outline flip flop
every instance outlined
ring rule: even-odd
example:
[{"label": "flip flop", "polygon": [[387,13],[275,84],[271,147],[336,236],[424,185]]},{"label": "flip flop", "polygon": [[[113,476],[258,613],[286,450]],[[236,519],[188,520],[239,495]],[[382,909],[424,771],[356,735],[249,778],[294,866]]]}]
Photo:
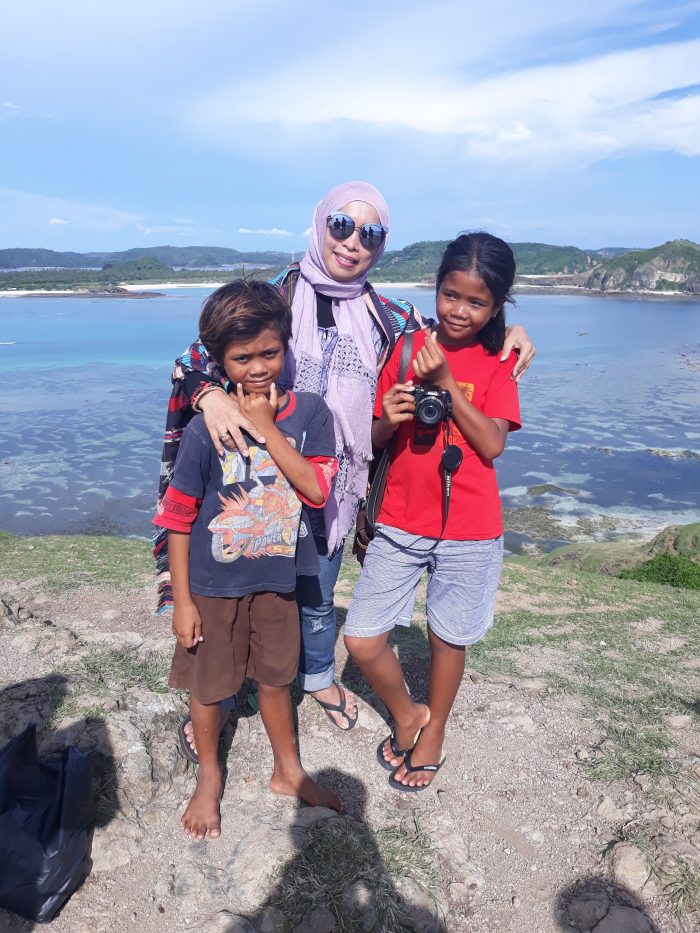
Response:
[{"label": "flip flop", "polygon": [[[357,724],[359,713],[359,706],[353,718],[346,712],[346,697],[344,689],[335,679],[332,684],[337,687],[341,703],[337,704],[328,703],[319,699],[314,697],[316,701],[324,710],[333,724],[343,731],[349,731]],[[334,718],[329,714],[332,712],[339,712],[347,722],[348,726],[344,729],[338,725]]]},{"label": "flip flop", "polygon": [[185,758],[195,765],[199,765],[199,758],[197,754],[192,748],[187,739],[185,728],[191,721],[191,717],[189,712],[180,723],[177,731],[179,748]]},{"label": "flip flop", "polygon": [[[445,762],[447,757],[444,754],[438,764],[430,764],[413,766],[411,762],[411,751],[407,751],[405,755],[403,765],[408,773],[423,771],[437,773]],[[397,767],[389,777],[389,784],[393,789],[410,793],[423,791],[432,786],[432,780],[429,784],[409,786],[395,780],[394,775],[398,769]]]},{"label": "flip flop", "polygon": [[[198,755],[192,748],[187,739],[185,731],[186,726],[192,721],[189,712],[179,724],[177,732],[179,748],[185,758],[196,766],[200,764]],[[230,714],[231,710],[235,709],[235,705],[224,711]],[[220,732],[223,732],[223,725]]]},{"label": "flip flop", "polygon": [[405,758],[413,750],[422,730],[419,730],[414,739],[413,744],[409,749],[398,749],[396,742],[396,734],[393,730],[390,735],[379,743],[376,753],[377,759],[381,766],[387,771],[392,773],[396,771],[398,766],[391,765],[384,756],[383,749],[388,738],[393,756]]}]

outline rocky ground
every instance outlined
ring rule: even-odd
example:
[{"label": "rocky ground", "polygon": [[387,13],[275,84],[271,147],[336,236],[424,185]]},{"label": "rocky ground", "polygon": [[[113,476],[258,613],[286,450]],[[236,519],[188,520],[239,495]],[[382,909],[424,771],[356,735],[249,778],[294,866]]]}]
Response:
[{"label": "rocky ground", "polygon": [[[163,686],[172,642],[167,621],[152,616],[152,592],[142,545],[124,541],[122,547],[143,550],[126,556],[127,582],[115,583],[113,567],[103,573],[68,539],[51,540],[51,572],[39,579],[14,539],[5,545],[0,622],[6,659],[0,672],[0,746],[34,721],[46,756],[70,743],[95,751],[98,819],[92,844],[92,873],[49,927],[56,933],[152,933],[188,930],[317,933],[344,930],[601,933],[676,933],[700,929],[700,679],[697,666],[699,596],[689,592],[586,574],[568,563],[553,568],[526,561],[507,566],[494,631],[472,655],[447,737],[447,761],[428,792],[410,795],[396,794],[375,759],[375,747],[388,732],[384,712],[338,646],[342,678],[362,693],[359,726],[347,735],[332,727],[313,700],[296,695],[301,755],[308,770],[339,793],[348,808],[343,816],[272,795],[267,786],[272,760],[259,717],[245,700],[223,735],[221,752],[227,771],[220,840],[194,843],[182,834],[177,821],[196,778],[177,748],[176,733],[184,698]],[[418,624],[395,640],[409,684],[419,696],[426,691],[426,630]],[[33,929],[33,924],[0,910],[0,930],[12,933]],[[349,562],[339,588],[346,605],[356,572]]]}]

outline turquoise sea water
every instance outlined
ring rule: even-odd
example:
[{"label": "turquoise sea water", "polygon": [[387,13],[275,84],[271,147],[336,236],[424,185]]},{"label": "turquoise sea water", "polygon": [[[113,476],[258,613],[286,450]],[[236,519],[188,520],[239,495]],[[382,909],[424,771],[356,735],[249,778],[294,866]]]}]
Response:
[{"label": "turquoise sea water", "polygon": [[[600,297],[522,295],[508,315],[526,326],[539,349],[536,361],[520,386],[524,430],[512,436],[497,468],[505,507],[516,510],[511,548],[532,537],[550,547],[572,535],[648,532],[670,522],[700,521],[700,302]],[[0,298],[0,528],[22,534],[85,532],[149,536],[172,359],[191,342],[205,289],[176,289],[154,299]],[[403,289],[400,293],[429,315],[434,304],[430,289]]]}]

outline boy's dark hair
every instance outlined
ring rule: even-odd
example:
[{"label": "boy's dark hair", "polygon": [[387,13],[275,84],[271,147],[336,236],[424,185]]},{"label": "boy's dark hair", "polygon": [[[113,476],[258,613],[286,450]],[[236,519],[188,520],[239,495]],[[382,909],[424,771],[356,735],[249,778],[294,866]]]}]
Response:
[{"label": "boy's dark hair", "polygon": [[438,292],[445,277],[453,271],[464,272],[482,280],[492,294],[498,312],[479,332],[476,339],[487,351],[493,354],[501,351],[505,340],[505,303],[514,303],[511,291],[514,282],[516,267],[514,255],[510,247],[504,240],[482,231],[463,233],[449,243],[444,253],[436,277],[436,293]]},{"label": "boy's dark hair", "polygon": [[199,335],[209,354],[217,363],[221,364],[228,346],[234,342],[247,342],[254,339],[261,331],[271,328],[277,331],[286,352],[291,337],[292,325],[291,310],[286,300],[274,287],[263,281],[238,279],[214,291],[204,303],[199,320]]}]

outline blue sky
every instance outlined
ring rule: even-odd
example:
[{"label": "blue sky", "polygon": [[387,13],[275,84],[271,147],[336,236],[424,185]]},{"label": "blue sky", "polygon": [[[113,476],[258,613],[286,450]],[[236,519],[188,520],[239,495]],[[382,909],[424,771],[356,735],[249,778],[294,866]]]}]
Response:
[{"label": "blue sky", "polygon": [[383,190],[392,210],[391,247],[451,236],[461,229],[484,228],[515,241],[531,240],[588,247],[653,245],[678,236],[700,241],[700,1],[538,0],[525,4],[507,0],[431,0],[333,5],[326,2],[240,2],[236,0],[102,0],[24,0],[4,8],[0,46],[0,248],[20,246],[87,251],[169,243],[302,251],[314,204],[333,183],[365,177]]}]

